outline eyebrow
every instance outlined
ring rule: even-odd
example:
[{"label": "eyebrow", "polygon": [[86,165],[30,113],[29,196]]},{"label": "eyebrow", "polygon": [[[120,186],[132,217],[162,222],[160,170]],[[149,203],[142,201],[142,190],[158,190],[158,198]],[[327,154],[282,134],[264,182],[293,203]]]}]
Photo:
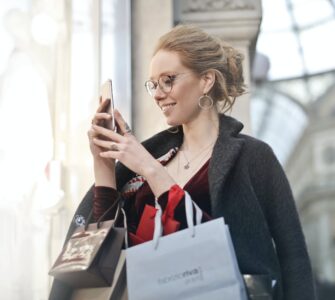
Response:
[{"label": "eyebrow", "polygon": [[[160,73],[158,77],[159,78],[164,75],[168,75],[171,76],[176,75],[177,71],[166,71],[161,73]],[[155,78],[151,76],[150,78],[149,76],[149,80],[153,80]]]}]

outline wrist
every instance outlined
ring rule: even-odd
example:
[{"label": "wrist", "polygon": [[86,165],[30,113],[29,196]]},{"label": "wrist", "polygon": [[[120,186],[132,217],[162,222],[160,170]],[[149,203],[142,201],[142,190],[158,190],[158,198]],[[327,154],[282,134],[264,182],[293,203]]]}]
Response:
[{"label": "wrist", "polygon": [[94,161],[94,169],[95,185],[97,186],[101,186],[110,187],[115,189],[116,187],[115,172],[115,163],[111,163],[107,166],[106,162],[98,161]]},{"label": "wrist", "polygon": [[166,169],[162,166],[160,162],[156,161],[156,163],[146,167],[143,173],[143,175],[146,179],[152,191],[156,198],[157,198],[165,192],[169,190],[171,186],[175,184],[175,182],[168,173]]},{"label": "wrist", "polygon": [[150,164],[146,164],[143,168],[142,175],[148,180],[155,177],[161,172],[165,169],[164,168],[157,160],[153,160]]}]

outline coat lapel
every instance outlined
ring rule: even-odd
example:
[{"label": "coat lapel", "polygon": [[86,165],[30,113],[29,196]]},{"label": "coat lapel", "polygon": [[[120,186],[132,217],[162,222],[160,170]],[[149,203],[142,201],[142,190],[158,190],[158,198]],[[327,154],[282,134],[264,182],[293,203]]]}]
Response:
[{"label": "coat lapel", "polygon": [[209,167],[209,172],[208,176],[212,210],[212,216],[217,218],[216,213],[219,214],[222,200],[221,198],[222,194],[220,193],[235,162],[238,157],[243,145],[243,140],[238,137],[238,133],[243,129],[243,124],[230,117],[223,115],[220,116],[219,135],[217,141],[214,147],[212,156]]}]

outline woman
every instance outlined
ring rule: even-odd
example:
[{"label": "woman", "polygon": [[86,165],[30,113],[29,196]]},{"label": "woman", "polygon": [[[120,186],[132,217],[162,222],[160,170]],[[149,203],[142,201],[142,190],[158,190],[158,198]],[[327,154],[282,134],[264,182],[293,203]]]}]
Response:
[{"label": "woman", "polygon": [[[135,139],[119,112],[115,116],[118,126],[118,134],[98,125],[111,116],[101,112],[104,108],[102,103],[92,122],[92,127],[88,133],[91,149],[94,159],[95,186],[89,191],[75,214],[86,217],[92,209],[97,219],[115,200],[120,192],[124,196],[129,229],[133,243],[139,243],[145,240],[138,230],[141,223],[141,218],[146,204],[153,206],[156,198],[164,210],[171,199],[179,201],[174,216],[182,228],[186,227],[183,206],[183,198],[178,191],[185,189],[204,212],[203,221],[223,216],[230,229],[241,274],[266,274],[276,281],[273,299],[314,299],[314,291],[310,265],[305,243],[295,205],[288,182],[281,167],[269,146],[262,142],[241,133],[243,126],[240,122],[219,112],[230,110],[237,96],[244,92],[241,61],[242,57],[237,51],[195,27],[187,26],[177,26],[160,39],[152,57],[150,68],[150,79],[145,84],[149,94],[153,97],[172,129],[161,132],[141,144]],[[62,285],[56,281],[51,296],[62,290]],[[68,237],[75,228],[75,221],[69,231]],[[115,159],[120,161],[115,167]]]}]

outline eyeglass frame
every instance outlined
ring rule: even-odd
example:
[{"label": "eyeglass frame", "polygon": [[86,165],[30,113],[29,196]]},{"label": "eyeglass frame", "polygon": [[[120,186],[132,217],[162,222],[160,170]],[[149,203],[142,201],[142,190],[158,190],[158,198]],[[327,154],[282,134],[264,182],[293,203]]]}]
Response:
[{"label": "eyeglass frame", "polygon": [[[174,83],[178,76],[183,75],[192,74],[192,72],[184,72],[186,73],[181,73],[170,75],[164,74],[159,77],[157,81],[151,79],[146,81],[145,81],[144,85],[149,95],[154,98],[158,87],[159,87],[161,91],[165,94],[169,94],[172,90]],[[160,79],[164,76],[168,77],[171,81],[171,87],[169,91],[167,92],[166,93],[162,87],[163,86],[159,83]],[[155,88],[154,91],[156,92],[153,94],[152,95],[148,87],[148,83],[153,83],[153,84]]]}]

